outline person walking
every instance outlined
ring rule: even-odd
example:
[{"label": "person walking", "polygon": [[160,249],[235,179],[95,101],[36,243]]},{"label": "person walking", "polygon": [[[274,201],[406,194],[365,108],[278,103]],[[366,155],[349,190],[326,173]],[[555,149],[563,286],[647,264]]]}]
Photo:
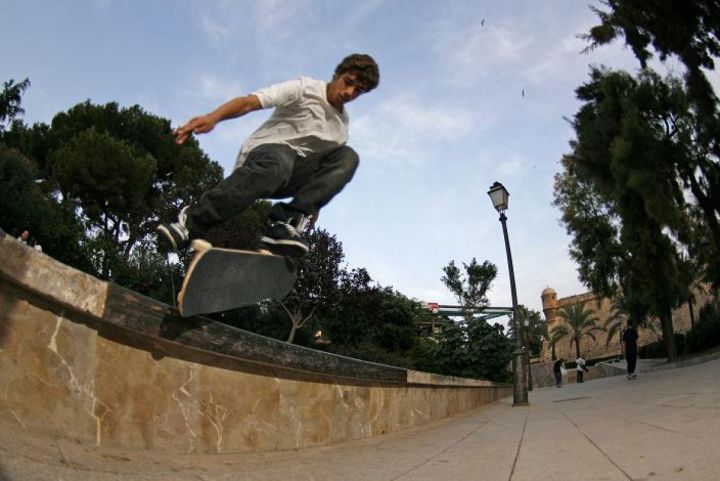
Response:
[{"label": "person walking", "polygon": [[186,248],[192,239],[204,239],[209,229],[239,214],[258,199],[283,199],[292,197],[292,201],[274,203],[269,215],[271,224],[260,240],[266,248],[277,254],[298,257],[308,252],[308,246],[300,234],[308,219],[314,216],[352,179],[359,162],[359,155],[347,144],[349,125],[349,118],[345,105],[377,87],[379,80],[379,69],[374,59],[367,54],[351,54],[339,63],[330,82],[302,77],[258,90],[246,96],[232,99],[210,113],[192,119],[174,131],[176,143],[182,144],[193,134],[209,133],[219,122],[245,115],[256,110],[274,108],[272,115],[245,141],[240,149],[232,174],[212,189],[204,193],[197,203],[181,208],[176,222],[159,224],[156,230],[160,239],[171,251]]},{"label": "person walking", "polygon": [[562,387],[562,369],[565,368],[564,358],[560,358],[554,362],[553,366],[553,370],[555,378],[555,384],[558,388]]},{"label": "person walking", "polygon": [[627,380],[633,380],[637,378],[637,376],[635,372],[637,359],[637,344],[638,334],[632,321],[628,321],[628,325],[623,335],[623,341],[625,345],[625,351],[627,367]]}]

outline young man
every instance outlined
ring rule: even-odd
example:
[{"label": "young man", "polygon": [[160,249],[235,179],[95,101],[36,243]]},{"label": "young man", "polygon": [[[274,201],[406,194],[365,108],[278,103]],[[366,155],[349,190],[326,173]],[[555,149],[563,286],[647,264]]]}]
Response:
[{"label": "young man", "polygon": [[584,383],[584,373],[588,370],[586,366],[586,362],[582,356],[583,355],[579,355],[576,360],[576,367],[577,383]]},{"label": "young man", "polygon": [[623,341],[625,344],[625,351],[627,366],[627,380],[633,380],[637,378],[635,372],[638,352],[637,345],[638,334],[633,323],[629,321],[627,328],[623,334]]},{"label": "young man", "polygon": [[351,180],[359,162],[357,153],[347,145],[349,119],[344,105],[378,86],[380,70],[372,57],[362,54],[354,54],[345,58],[336,68],[331,83],[304,77],[271,86],[225,103],[209,114],[194,118],[174,131],[177,143],[182,144],[192,134],[208,133],[218,122],[239,117],[256,110],[275,107],[272,116],[244,142],[238,155],[233,173],[214,188],[203,194],[197,204],[185,207],[180,211],[177,222],[159,225],[157,231],[161,239],[172,249],[186,248],[192,239],[203,239],[208,229],[237,215],[258,199],[279,199],[294,197],[290,203],[275,203],[270,212],[271,224],[261,239],[262,243],[276,254],[302,257],[309,249],[300,234],[306,219],[325,205]]},{"label": "young man", "polygon": [[553,370],[555,378],[556,387],[561,388],[562,386],[562,370],[565,366],[564,362],[564,358],[560,358],[554,362],[553,366]]}]

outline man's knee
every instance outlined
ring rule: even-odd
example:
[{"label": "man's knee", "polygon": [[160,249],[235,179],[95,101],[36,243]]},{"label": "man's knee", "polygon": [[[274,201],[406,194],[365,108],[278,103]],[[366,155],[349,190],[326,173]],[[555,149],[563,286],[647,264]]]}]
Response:
[{"label": "man's knee", "polygon": [[331,155],[338,169],[350,177],[354,174],[359,164],[359,156],[354,149],[348,146],[342,146],[333,152]]}]

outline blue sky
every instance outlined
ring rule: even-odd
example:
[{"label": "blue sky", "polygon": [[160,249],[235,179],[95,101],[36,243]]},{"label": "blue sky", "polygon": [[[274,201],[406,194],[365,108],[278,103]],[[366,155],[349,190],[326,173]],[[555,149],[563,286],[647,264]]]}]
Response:
[{"label": "blue sky", "polygon": [[[638,67],[630,52],[618,44],[583,55],[584,42],[576,37],[597,22],[588,2],[569,0],[423,0],[206,0],[46,0],[1,0],[4,22],[0,34],[0,80],[31,78],[31,86],[23,98],[26,123],[49,122],[55,114],[87,99],[99,104],[116,101],[123,106],[137,104],[177,125],[238,95],[301,75],[330,80],[334,67],[345,55],[355,52],[371,54],[381,67],[381,81],[378,89],[348,105],[351,120],[350,143],[361,156],[361,165],[352,183],[322,211],[318,225],[336,235],[343,245],[348,268],[365,267],[376,281],[417,299],[455,305],[456,301],[440,280],[446,263],[490,260],[498,266],[498,276],[489,295],[492,306],[510,306],[511,298],[501,225],[486,193],[493,181],[501,181],[511,193],[508,223],[520,303],[541,311],[540,294],[547,285],[555,288],[561,298],[585,291],[567,254],[570,239],[558,221],[561,213],[551,205],[553,180],[573,132],[563,117],[572,117],[578,107],[573,90],[588,78],[590,63],[634,70]],[[270,114],[267,110],[219,125],[214,132],[199,137],[201,147],[229,173],[241,142]]]}]

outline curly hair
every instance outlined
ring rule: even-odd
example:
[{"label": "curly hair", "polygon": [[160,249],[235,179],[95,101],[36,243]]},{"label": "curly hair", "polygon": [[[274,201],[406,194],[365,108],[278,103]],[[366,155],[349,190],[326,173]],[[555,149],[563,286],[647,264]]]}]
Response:
[{"label": "curly hair", "polygon": [[379,69],[377,64],[371,56],[366,54],[351,54],[342,60],[335,70],[333,79],[337,78],[344,73],[351,72],[356,74],[364,89],[367,92],[377,87],[379,83]]}]

